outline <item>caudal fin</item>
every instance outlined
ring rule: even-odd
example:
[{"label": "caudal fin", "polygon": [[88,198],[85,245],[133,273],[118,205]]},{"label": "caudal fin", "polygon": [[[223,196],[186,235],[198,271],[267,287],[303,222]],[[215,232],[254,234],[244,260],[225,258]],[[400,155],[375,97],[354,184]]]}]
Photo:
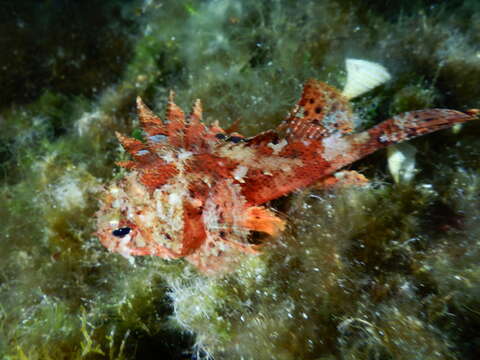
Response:
[{"label": "caudal fin", "polygon": [[379,149],[390,145],[399,143],[413,138],[453,126],[453,125],[477,119],[480,110],[474,109],[463,112],[445,109],[429,109],[425,110],[412,111],[397,115],[365,131],[345,137],[352,148],[353,152],[349,153],[348,159],[340,156],[334,160],[339,168],[354,161],[374,152]]}]

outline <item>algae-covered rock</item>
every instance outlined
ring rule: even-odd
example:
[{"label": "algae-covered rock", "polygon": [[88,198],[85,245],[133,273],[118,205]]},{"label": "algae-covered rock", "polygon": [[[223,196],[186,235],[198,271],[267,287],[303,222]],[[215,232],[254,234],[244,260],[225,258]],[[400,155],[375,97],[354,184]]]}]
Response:
[{"label": "algae-covered rock", "polygon": [[182,261],[167,261],[156,258],[137,258],[133,264],[101,247],[94,233],[98,196],[104,183],[121,174],[114,162],[126,158],[114,137],[114,130],[138,136],[138,123],[134,114],[134,100],[138,94],[156,110],[163,110],[169,89],[176,90],[179,106],[188,107],[195,98],[202,98],[207,123],[217,119],[225,127],[238,120],[241,132],[250,136],[279,124],[298,96],[303,82],[310,76],[339,87],[345,81],[344,64],[346,56],[381,62],[392,74],[392,81],[355,101],[359,128],[365,128],[397,112],[429,107],[443,107],[461,110],[480,107],[480,58],[478,54],[480,7],[476,1],[429,2],[374,2],[370,5],[344,0],[290,2],[285,0],[267,2],[218,0],[200,1],[106,1],[13,2],[3,7],[0,43],[5,50],[0,56],[1,81],[0,128],[0,220],[0,357],[7,359],[104,359],[197,358],[211,356],[217,359],[477,359],[480,319],[479,212],[479,124],[468,124],[456,132],[449,130],[410,142],[416,150],[413,178],[395,183],[387,170],[387,152],[380,152],[352,166],[372,179],[365,188],[322,192],[310,189],[272,203],[288,222],[286,233],[270,242],[260,256],[246,256],[235,271],[224,276],[204,277]]}]

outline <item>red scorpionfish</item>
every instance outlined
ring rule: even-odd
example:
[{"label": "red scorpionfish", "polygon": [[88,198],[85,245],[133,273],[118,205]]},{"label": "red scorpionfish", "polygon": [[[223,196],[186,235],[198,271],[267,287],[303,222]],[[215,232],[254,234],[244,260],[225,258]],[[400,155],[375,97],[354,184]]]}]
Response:
[{"label": "red scorpionfish", "polygon": [[296,190],[313,185],[328,187],[343,184],[363,184],[367,179],[353,171],[340,171],[346,166],[384,147],[461,123],[475,119],[479,110],[463,112],[445,109],[431,109],[407,112],[395,116],[365,131],[354,133],[354,116],[349,100],[388,80],[390,76],[381,65],[363,60],[347,59],[347,84],[342,92],[324,83],[312,79],[306,83],[300,100],[287,119],[275,129],[247,138],[237,133],[228,133],[216,123],[210,126],[203,124],[201,103],[197,100],[188,116],[174,103],[172,92],[167,107],[166,122],[161,121],[138,97],[137,102],[139,120],[145,133],[145,142],[116,133],[119,140],[134,160],[117,163],[130,171],[124,178],[111,184],[105,189],[97,216],[97,235],[105,247],[130,259],[134,256],[153,255],[166,259],[184,258],[205,274],[212,274],[232,268],[241,253],[257,254],[262,244],[252,241],[252,234],[275,236],[284,230],[285,221],[267,206],[268,202]]}]

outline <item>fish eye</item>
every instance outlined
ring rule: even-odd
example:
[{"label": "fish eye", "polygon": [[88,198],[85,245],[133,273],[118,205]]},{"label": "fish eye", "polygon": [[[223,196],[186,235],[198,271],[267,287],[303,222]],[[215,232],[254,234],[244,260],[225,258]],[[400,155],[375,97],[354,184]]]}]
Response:
[{"label": "fish eye", "polygon": [[131,230],[131,228],[127,227],[121,227],[123,228],[119,228],[113,231],[112,230],[112,235],[116,236],[121,238],[127,235]]}]

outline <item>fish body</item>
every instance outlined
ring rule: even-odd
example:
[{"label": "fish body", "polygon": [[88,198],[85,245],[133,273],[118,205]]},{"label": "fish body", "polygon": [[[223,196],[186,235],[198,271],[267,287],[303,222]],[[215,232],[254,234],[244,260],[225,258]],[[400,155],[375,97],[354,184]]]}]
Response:
[{"label": "fish body", "polygon": [[[124,178],[109,185],[103,193],[97,217],[97,234],[102,244],[113,252],[117,252],[128,258],[141,255],[155,255],[166,259],[185,258],[204,273],[211,274],[231,268],[237,261],[241,253],[258,253],[262,245],[253,239],[259,236],[276,236],[285,229],[285,221],[266,205],[269,201],[314,184],[327,188],[342,184],[360,184],[366,181],[363,176],[352,171],[340,171],[343,167],[381,148],[477,118],[475,109],[465,112],[443,109],[432,109],[409,112],[397,115],[365,131],[354,133],[354,117],[349,99],[377,85],[375,81],[359,90],[350,73],[344,92],[316,80],[310,80],[305,84],[301,98],[286,120],[274,130],[270,130],[249,138],[237,133],[228,133],[216,123],[210,126],[203,124],[201,103],[197,99],[188,117],[174,102],[172,93],[168,103],[165,123],[138,98],[137,103],[139,119],[145,134],[146,142],[116,134],[119,140],[133,160],[117,164],[129,170]],[[388,78],[383,68],[377,68],[382,81]]]}]

